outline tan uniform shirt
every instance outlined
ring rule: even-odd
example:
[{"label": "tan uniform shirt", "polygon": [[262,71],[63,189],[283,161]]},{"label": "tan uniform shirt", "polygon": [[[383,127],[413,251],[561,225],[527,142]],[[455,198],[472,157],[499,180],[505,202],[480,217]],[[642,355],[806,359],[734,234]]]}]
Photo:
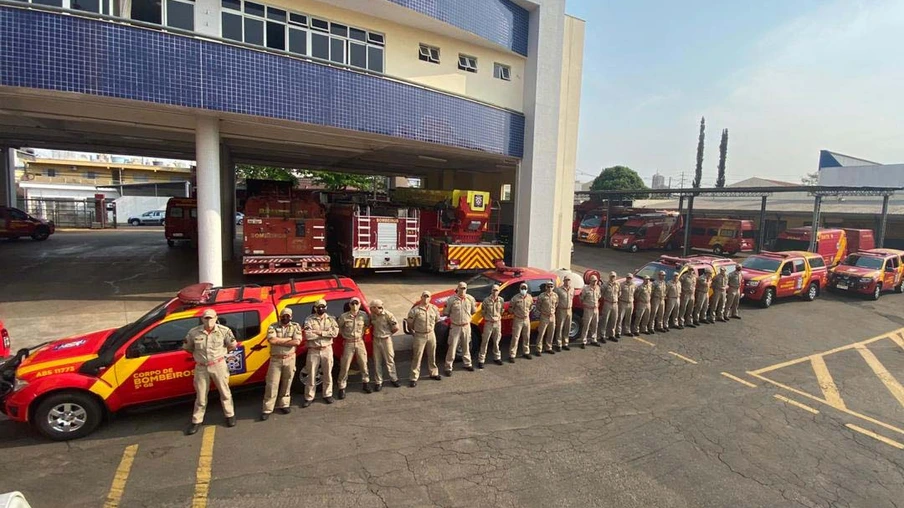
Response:
[{"label": "tan uniform shirt", "polygon": [[720,272],[713,277],[711,284],[711,286],[714,292],[720,292],[725,290],[726,284],[726,275]]},{"label": "tan uniform shirt", "polygon": [[394,332],[392,330],[398,330],[398,323],[394,315],[385,308],[381,314],[375,313],[371,316],[371,323],[373,327],[373,334],[374,338],[384,338],[391,337]]},{"label": "tan uniform shirt", "polygon": [[601,294],[600,288],[589,285],[584,286],[580,295],[580,300],[584,309],[591,309],[598,308],[599,301]]},{"label": "tan uniform shirt", "polygon": [[663,280],[657,280],[651,283],[651,300],[655,301],[659,300],[660,301],[664,300],[666,295],[666,287],[667,283]]},{"label": "tan uniform shirt", "polygon": [[699,294],[707,294],[709,290],[710,286],[710,280],[703,275],[697,278],[696,285],[696,292]]},{"label": "tan uniform shirt", "polygon": [[555,310],[558,304],[558,296],[554,293],[549,293],[543,292],[539,297],[537,306],[539,311],[542,316],[549,317],[555,315]]},{"label": "tan uniform shirt", "polygon": [[473,315],[476,311],[476,301],[471,295],[467,294],[462,298],[456,294],[448,299],[442,313],[443,316],[449,316],[453,325],[462,326],[470,323]]},{"label": "tan uniform shirt", "polygon": [[[276,339],[290,339],[299,341],[303,338],[301,325],[295,322],[291,322],[284,327],[280,322],[269,327],[267,335],[267,340]],[[271,343],[270,352],[271,356],[283,356],[291,354],[295,352],[297,346],[276,345]]]},{"label": "tan uniform shirt", "polygon": [[693,294],[695,287],[695,281],[696,279],[693,270],[689,270],[680,277],[681,293],[684,294]]},{"label": "tan uniform shirt", "polygon": [[218,324],[217,323],[212,331],[208,332],[203,325],[192,328],[187,334],[184,340],[183,349],[191,353],[196,363],[200,365],[209,365],[224,359],[228,352],[234,350],[236,346],[236,340],[233,333],[228,327]]},{"label": "tan uniform shirt", "polygon": [[413,332],[419,334],[428,334],[434,332],[434,328],[440,317],[439,311],[437,307],[430,302],[425,306],[418,304],[412,307],[408,313],[407,320]]},{"label": "tan uniform shirt", "polygon": [[533,297],[529,294],[523,296],[519,293],[511,299],[510,309],[516,318],[523,319],[529,319],[530,310],[533,303]]},{"label": "tan uniform shirt", "polygon": [[742,275],[740,270],[736,270],[728,275],[728,287],[736,290],[741,287],[742,279]]},{"label": "tan uniform shirt", "polygon": [[610,282],[604,282],[602,289],[601,296],[606,302],[613,303],[617,302],[619,295],[620,290],[618,282],[608,283]]},{"label": "tan uniform shirt", "polygon": [[652,292],[652,284],[642,284],[638,286],[634,293],[634,299],[637,304],[645,305],[649,305],[650,303]]},{"label": "tan uniform shirt", "polygon": [[574,288],[570,287],[566,290],[565,286],[558,286],[554,291],[558,298],[557,309],[562,310],[571,310],[573,307]]},{"label": "tan uniform shirt", "polygon": [[501,319],[503,307],[503,299],[498,296],[494,298],[492,295],[483,300],[481,310],[482,314],[486,322],[499,322]]},{"label": "tan uniform shirt", "polygon": [[370,325],[370,319],[366,312],[360,310],[355,313],[351,311],[344,312],[338,319],[339,330],[342,337],[347,341],[354,341],[362,339],[365,331]]},{"label": "tan uniform shirt", "polygon": [[629,303],[633,303],[634,299],[635,289],[633,282],[629,279],[620,284],[619,291],[619,302]]},{"label": "tan uniform shirt", "polygon": [[339,332],[338,324],[334,318],[328,314],[319,315],[314,314],[305,319],[304,325],[304,333],[307,344],[307,347],[320,349],[331,346],[334,338],[338,336]]},{"label": "tan uniform shirt", "polygon": [[681,294],[681,286],[680,282],[674,281],[676,282],[670,282],[666,283],[666,297],[669,299],[678,299]]}]

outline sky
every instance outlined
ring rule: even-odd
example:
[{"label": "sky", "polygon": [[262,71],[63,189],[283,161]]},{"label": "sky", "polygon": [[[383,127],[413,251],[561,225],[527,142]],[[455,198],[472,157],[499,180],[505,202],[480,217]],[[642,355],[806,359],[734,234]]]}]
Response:
[{"label": "sky", "polygon": [[622,164],[635,169],[649,186],[654,173],[659,172],[677,188],[683,171],[686,186],[693,179],[700,116],[706,117],[706,136],[702,186],[715,184],[721,129],[729,129],[726,178],[729,184],[754,176],[798,183],[806,173],[817,171],[819,150],[825,149],[882,163],[904,163],[904,29],[904,0],[710,0],[567,0],[566,12],[587,21],[586,29],[577,170],[577,180],[589,181],[605,167]]}]

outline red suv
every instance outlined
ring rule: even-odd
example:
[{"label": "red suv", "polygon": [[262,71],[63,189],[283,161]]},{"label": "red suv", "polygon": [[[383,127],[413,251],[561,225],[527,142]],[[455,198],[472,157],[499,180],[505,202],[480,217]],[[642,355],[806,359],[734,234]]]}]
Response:
[{"label": "red suv", "polygon": [[47,221],[32,216],[16,208],[12,208],[4,206],[0,206],[0,238],[5,238],[16,239],[27,236],[37,241],[41,241],[45,240],[56,231],[53,221]]},{"label": "red suv", "polygon": [[[188,330],[200,324],[200,316],[208,307],[216,310],[220,324],[230,327],[239,343],[238,350],[227,359],[231,375],[230,386],[264,382],[270,356],[266,333],[284,307],[292,308],[295,321],[303,322],[318,299],[326,299],[330,315],[339,316],[353,296],[359,298],[366,313],[365,297],[350,278],[322,277],[312,280],[296,281],[274,286],[213,287],[209,284],[198,284],[187,287],[134,322],[117,329],[104,330],[48,343],[19,353],[0,367],[0,408],[11,420],[31,423],[53,440],[70,440],[88,435],[100,424],[105,413],[112,413],[128,407],[180,398],[194,394],[192,356],[181,348]],[[304,366],[306,347],[304,341],[298,350],[299,367]],[[335,340],[334,353],[341,356],[342,340]],[[300,368],[297,382],[309,375]],[[371,335],[369,331],[365,338],[367,347],[371,348]]]}]

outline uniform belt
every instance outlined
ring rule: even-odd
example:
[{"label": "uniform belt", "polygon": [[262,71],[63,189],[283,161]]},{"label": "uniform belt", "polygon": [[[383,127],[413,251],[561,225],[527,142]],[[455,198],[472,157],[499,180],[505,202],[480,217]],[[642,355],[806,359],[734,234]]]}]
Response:
[{"label": "uniform belt", "polygon": [[490,323],[494,323],[499,321],[500,320],[489,319],[485,318],[484,321]]},{"label": "uniform belt", "polygon": [[390,335],[386,335],[382,336],[374,336],[374,339],[380,340],[383,339],[390,339],[393,337]]},{"label": "uniform belt", "polygon": [[633,303],[633,301],[631,300],[619,300],[619,303]]},{"label": "uniform belt", "polygon": [[220,357],[219,359],[209,362],[197,362],[196,361],[197,365],[208,367],[216,364],[224,360],[226,358],[224,357]]},{"label": "uniform belt", "polygon": [[461,323],[463,324],[456,323],[452,323],[453,326],[463,327],[465,326],[467,326],[471,323]]},{"label": "uniform belt", "polygon": [[331,346],[321,346],[319,347],[309,346],[308,349],[313,350],[321,350],[326,349]]},{"label": "uniform belt", "polygon": [[294,351],[293,353],[289,353],[280,355],[274,354],[270,354],[271,358],[282,359],[284,359],[295,356],[295,355]]},{"label": "uniform belt", "polygon": [[516,314],[515,313],[515,318],[522,319],[529,319],[529,315],[527,316],[519,316]]},{"label": "uniform belt", "polygon": [[343,338],[342,336],[344,342],[355,342],[363,340],[363,336],[362,338],[347,338],[343,336]]}]

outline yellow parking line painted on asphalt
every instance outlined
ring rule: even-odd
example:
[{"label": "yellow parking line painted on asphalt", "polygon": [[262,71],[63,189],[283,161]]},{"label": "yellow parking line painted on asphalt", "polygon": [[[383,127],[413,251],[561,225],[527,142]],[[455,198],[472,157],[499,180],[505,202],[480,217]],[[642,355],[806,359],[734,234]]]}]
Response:
[{"label": "yellow parking line painted on asphalt", "polygon": [[864,345],[888,338],[897,342],[904,347],[904,343],[893,334],[904,333],[904,328],[885,334],[862,341],[856,343],[850,344],[812,355],[794,359],[788,361],[758,369],[750,372],[754,374],[761,374],[807,361],[816,356],[824,356],[855,348],[859,345]]},{"label": "yellow parking line painted on asphalt", "polygon": [[638,341],[649,346],[654,347],[655,347],[655,344],[653,343],[638,337],[634,337],[634,340]]},{"label": "yellow parking line painted on asphalt", "polygon": [[698,362],[694,360],[675,352],[669,351],[669,355],[670,354],[679,358],[689,363],[694,364],[696,365]]},{"label": "yellow parking line painted on asphalt", "polygon": [[721,375],[727,378],[752,388],[757,388],[757,385],[742,379],[731,374],[726,372],[721,372]]},{"label": "yellow parking line painted on asphalt", "polygon": [[904,349],[904,334],[900,333],[889,335],[889,338],[896,343],[903,349]]},{"label": "yellow parking line painted on asphalt", "polygon": [[774,394],[774,398],[775,398],[789,404],[809,412],[813,414],[819,414],[819,411],[816,409],[791,399],[778,394]]},{"label": "yellow parking line painted on asphalt", "polygon": [[813,369],[818,381],[819,386],[828,404],[839,409],[846,409],[844,402],[840,395],[839,391],[826,365],[823,355],[815,355],[810,358]]},{"label": "yellow parking line painted on asphalt", "polygon": [[855,431],[865,435],[889,445],[899,449],[904,450],[904,444],[878,434],[853,424],[845,424],[845,426]]},{"label": "yellow parking line painted on asphalt", "polygon": [[892,375],[877,358],[874,353],[861,344],[857,349],[874,372],[885,385],[891,393],[898,401],[901,406],[904,407],[904,388]]},{"label": "yellow parking line painted on asphalt", "polygon": [[119,465],[115,473],[113,481],[104,504],[104,508],[117,508],[122,498],[134,459],[138,449],[138,444],[126,446]]},{"label": "yellow parking line painted on asphalt", "polygon": [[206,508],[211,478],[211,470],[213,455],[213,451],[216,427],[209,426],[204,429],[201,448],[196,475],[196,481],[192,503],[192,508]]}]

